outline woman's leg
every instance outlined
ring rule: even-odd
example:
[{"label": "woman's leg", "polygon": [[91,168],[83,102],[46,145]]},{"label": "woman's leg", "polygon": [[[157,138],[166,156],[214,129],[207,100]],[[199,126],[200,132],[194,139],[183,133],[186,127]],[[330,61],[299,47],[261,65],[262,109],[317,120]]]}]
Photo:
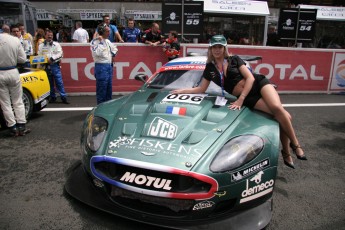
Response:
[{"label": "woman's leg", "polygon": [[[275,119],[279,122],[280,126],[292,144],[296,146],[300,144],[299,143],[292,125],[291,121],[291,117],[289,113],[284,109],[281,103],[280,98],[277,92],[274,88],[273,86],[268,84],[269,85],[265,85],[261,90],[261,93],[262,97],[257,103],[254,108],[262,111],[267,112],[273,115]],[[296,149],[296,154],[300,156],[304,155],[303,151],[300,147]]]},{"label": "woman's leg", "polygon": [[[286,134],[281,126],[280,127],[280,139],[282,146],[282,151],[290,156],[286,157],[283,156],[284,160],[291,164],[293,164],[293,160],[290,154],[289,147],[289,142],[290,144],[289,138]],[[273,115],[273,114],[269,108],[266,104],[264,100],[261,98],[256,104],[254,108],[256,109],[267,113]],[[289,117],[290,119],[290,114]]]}]

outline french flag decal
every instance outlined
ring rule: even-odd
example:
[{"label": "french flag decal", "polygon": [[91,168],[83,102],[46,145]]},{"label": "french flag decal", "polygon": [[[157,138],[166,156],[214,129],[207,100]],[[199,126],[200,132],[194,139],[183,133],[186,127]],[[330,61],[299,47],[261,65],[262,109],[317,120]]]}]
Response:
[{"label": "french flag decal", "polygon": [[167,106],[166,111],[167,114],[170,114],[183,115],[183,116],[187,114],[186,113],[187,108],[183,107],[177,107],[171,106]]}]

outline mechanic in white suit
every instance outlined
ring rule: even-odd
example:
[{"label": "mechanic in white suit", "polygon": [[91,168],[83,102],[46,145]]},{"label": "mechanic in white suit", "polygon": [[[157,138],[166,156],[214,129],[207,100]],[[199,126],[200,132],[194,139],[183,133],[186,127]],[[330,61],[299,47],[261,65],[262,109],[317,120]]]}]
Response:
[{"label": "mechanic in white suit", "polygon": [[0,103],[2,111],[8,127],[10,128],[10,136],[22,136],[30,132],[30,129],[27,129],[25,125],[26,124],[25,109],[23,102],[22,95],[23,94],[22,85],[19,72],[18,73],[17,64],[19,63],[24,64],[26,60],[26,55],[24,51],[23,47],[18,39],[6,33],[0,33],[0,38]]},{"label": "mechanic in white suit", "polygon": [[96,90],[97,104],[107,101],[112,99],[112,88],[113,66],[113,59],[116,55],[118,51],[117,47],[107,39],[110,32],[110,28],[105,24],[98,26],[97,30],[99,36],[92,40],[90,44],[91,44],[91,50],[92,54],[95,64],[94,73],[96,80]]}]

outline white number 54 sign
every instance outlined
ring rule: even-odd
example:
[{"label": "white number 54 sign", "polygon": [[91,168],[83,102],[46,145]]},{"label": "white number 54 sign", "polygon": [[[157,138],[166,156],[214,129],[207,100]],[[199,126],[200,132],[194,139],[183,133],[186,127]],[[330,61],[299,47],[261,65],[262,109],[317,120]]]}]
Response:
[{"label": "white number 54 sign", "polygon": [[208,95],[206,94],[169,94],[161,101],[166,102],[180,102],[192,104],[200,104],[203,99]]}]

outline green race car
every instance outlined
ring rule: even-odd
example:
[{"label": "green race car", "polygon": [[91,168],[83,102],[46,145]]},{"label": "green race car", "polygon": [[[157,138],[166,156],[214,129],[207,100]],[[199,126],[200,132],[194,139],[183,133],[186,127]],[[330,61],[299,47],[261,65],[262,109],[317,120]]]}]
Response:
[{"label": "green race car", "polygon": [[[145,82],[139,90],[129,95],[98,105],[88,115],[84,123],[81,139],[82,160],[70,170],[65,186],[66,191],[75,198],[91,206],[122,217],[159,226],[178,229],[263,229],[269,222],[272,215],[272,197],[277,171],[279,144],[279,124],[268,115],[245,108],[236,111],[230,110],[225,106],[216,105],[217,96],[222,95],[222,90],[212,82],[205,94],[171,94],[173,89],[197,86],[201,80],[207,57],[180,57],[161,67],[148,81],[140,75],[136,78]],[[237,99],[229,94],[225,94],[227,105]]]}]

